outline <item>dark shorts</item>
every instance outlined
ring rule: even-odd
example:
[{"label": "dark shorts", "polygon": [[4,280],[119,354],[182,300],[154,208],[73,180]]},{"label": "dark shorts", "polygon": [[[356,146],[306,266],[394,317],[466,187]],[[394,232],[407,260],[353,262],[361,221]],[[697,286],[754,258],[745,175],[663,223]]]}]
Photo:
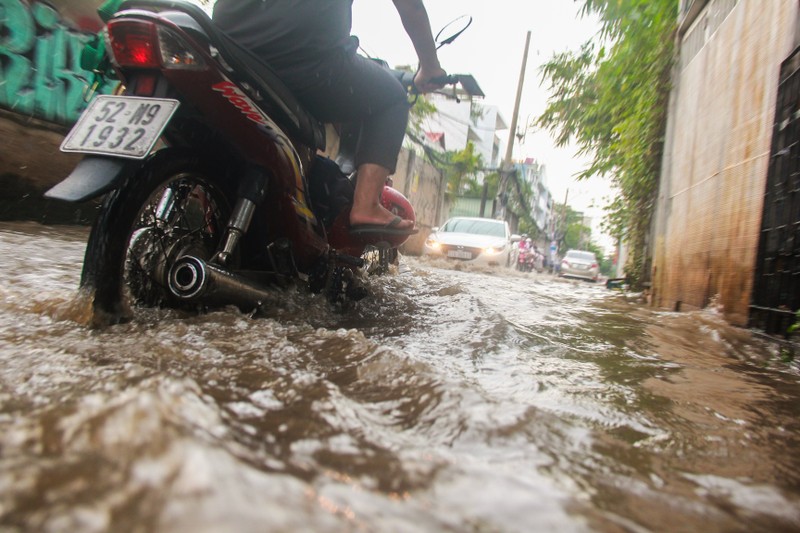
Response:
[{"label": "dark shorts", "polygon": [[339,53],[331,54],[328,59],[320,64],[305,70],[300,66],[287,73],[278,73],[307,109],[321,121],[336,123],[356,123],[361,125],[361,133],[356,154],[356,166],[366,163],[377,164],[394,172],[403,140],[408,119],[409,105],[406,91],[397,79],[382,66],[351,51],[343,50]]}]

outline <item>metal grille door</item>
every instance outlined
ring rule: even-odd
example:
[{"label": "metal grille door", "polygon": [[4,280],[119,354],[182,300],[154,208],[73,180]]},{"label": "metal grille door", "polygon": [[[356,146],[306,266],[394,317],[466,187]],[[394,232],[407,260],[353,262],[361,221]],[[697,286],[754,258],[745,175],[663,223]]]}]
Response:
[{"label": "metal grille door", "polygon": [[752,303],[750,307],[750,325],[772,334],[785,334],[787,329],[795,320],[795,313],[800,307],[800,47],[782,65],[765,198]]}]

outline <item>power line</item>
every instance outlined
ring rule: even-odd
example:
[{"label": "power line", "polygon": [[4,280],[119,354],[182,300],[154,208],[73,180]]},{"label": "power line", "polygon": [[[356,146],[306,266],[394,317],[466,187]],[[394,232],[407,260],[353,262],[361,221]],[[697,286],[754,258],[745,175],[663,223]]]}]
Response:
[{"label": "power line", "polygon": [[[484,131],[491,132],[495,132],[498,130],[496,128],[482,127],[477,126],[470,122],[466,122],[457,117],[437,110],[436,114],[457,124],[467,126],[474,129]],[[427,117],[426,120],[431,120],[431,117]]]}]

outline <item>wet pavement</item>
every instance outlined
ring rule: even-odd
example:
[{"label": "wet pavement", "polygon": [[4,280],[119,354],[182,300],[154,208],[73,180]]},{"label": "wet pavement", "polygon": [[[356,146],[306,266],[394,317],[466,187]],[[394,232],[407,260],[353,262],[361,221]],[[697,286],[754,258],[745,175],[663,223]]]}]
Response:
[{"label": "wet pavement", "polygon": [[0,223],[0,531],[240,531],[603,531],[702,531],[707,532],[800,531],[800,374],[796,363],[784,362],[776,346],[746,330],[728,326],[715,309],[679,314],[643,307],[636,295],[608,291],[602,286],[510,271],[459,269],[448,263],[403,257],[400,270],[369,282],[373,295],[345,313],[334,310],[321,298],[292,289],[281,295],[282,306],[257,320],[230,309],[194,316],[155,310],[140,313],[133,322],[101,329],[89,329],[88,299],[76,291],[87,230],[81,227],[51,227],[30,223]]}]

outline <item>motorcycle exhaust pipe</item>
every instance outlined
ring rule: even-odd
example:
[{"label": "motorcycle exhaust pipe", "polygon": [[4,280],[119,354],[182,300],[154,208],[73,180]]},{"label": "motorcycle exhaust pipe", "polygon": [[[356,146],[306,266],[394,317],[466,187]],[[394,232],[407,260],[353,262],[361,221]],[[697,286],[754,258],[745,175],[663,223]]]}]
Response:
[{"label": "motorcycle exhaust pipe", "polygon": [[214,306],[235,305],[244,312],[249,312],[260,308],[267,302],[274,299],[274,295],[262,286],[250,280],[214,265],[209,264],[203,260],[193,256],[183,256],[174,263],[169,272],[168,279],[168,287],[171,293],[178,298],[188,303],[200,303]]}]

